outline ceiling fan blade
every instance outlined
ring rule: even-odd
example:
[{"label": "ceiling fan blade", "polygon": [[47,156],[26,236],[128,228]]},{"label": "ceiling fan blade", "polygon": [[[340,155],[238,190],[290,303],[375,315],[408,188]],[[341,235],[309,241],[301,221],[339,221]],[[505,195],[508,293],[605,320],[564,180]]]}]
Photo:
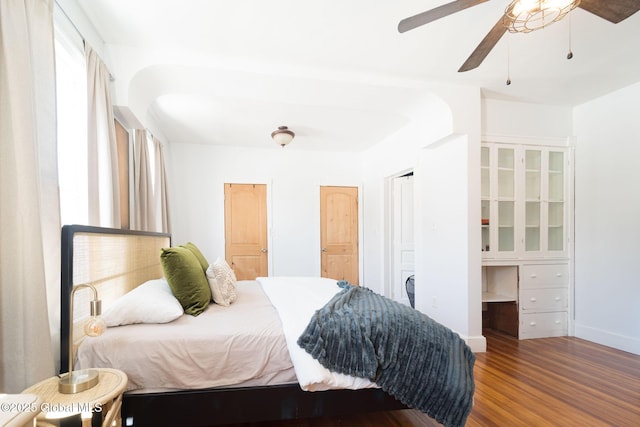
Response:
[{"label": "ceiling fan blade", "polygon": [[636,13],[640,8],[640,0],[610,0],[606,1],[594,0],[581,0],[579,7],[592,13],[606,20],[616,24]]},{"label": "ceiling fan blade", "polygon": [[471,70],[479,66],[505,33],[507,29],[503,22],[502,16],[468,58],[458,71],[459,72],[463,72]]},{"label": "ceiling fan blade", "polygon": [[489,0],[458,0],[440,6],[413,16],[401,20],[398,25],[398,31],[402,33],[420,26],[455,13]]}]

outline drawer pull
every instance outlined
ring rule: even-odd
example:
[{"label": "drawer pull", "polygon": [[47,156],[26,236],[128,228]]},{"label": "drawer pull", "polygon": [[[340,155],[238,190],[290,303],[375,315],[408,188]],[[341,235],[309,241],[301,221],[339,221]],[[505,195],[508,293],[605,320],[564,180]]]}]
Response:
[{"label": "drawer pull", "polygon": [[562,277],[562,273],[556,273],[556,277]]},{"label": "drawer pull", "polygon": [[534,297],[531,297],[530,300],[531,302],[535,302],[538,300]]},{"label": "drawer pull", "polygon": [[531,326],[536,326],[536,322],[534,321],[532,321],[528,324]]},{"label": "drawer pull", "polygon": [[532,273],[530,277],[533,278],[537,278],[537,274],[533,273]]},{"label": "drawer pull", "polygon": [[556,320],[555,323],[555,324],[559,324],[562,322],[560,320]]},{"label": "drawer pull", "polygon": [[559,297],[555,297],[555,301],[560,301],[561,298]]}]

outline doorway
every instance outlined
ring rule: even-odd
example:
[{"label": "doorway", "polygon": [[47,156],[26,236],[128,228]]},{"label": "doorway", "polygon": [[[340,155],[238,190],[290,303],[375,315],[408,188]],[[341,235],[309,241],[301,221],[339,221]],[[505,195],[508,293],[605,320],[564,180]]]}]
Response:
[{"label": "doorway", "polygon": [[345,280],[354,285],[359,285],[359,254],[358,231],[358,187],[320,186],[320,195],[321,271],[321,276],[338,280]]},{"label": "doorway", "polygon": [[224,195],[225,199],[225,257],[227,262],[233,270],[238,280],[254,280],[258,277],[268,277],[267,215],[266,196],[266,184],[237,184],[225,183]]},{"label": "doorway", "polygon": [[412,171],[399,176],[391,177],[388,183],[389,193],[388,226],[389,231],[388,238],[389,279],[392,296],[394,300],[410,305],[410,299],[405,285],[409,277],[413,276],[415,271],[415,239],[414,216],[414,177]]}]

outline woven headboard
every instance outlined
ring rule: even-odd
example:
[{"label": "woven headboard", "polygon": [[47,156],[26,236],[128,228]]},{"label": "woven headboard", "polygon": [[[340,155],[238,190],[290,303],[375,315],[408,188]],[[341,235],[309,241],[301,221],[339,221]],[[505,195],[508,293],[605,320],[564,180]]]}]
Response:
[{"label": "woven headboard", "polygon": [[[171,234],[116,229],[75,225],[67,225],[62,228],[61,317],[61,372],[66,372],[68,367],[69,337],[69,301],[72,289],[76,285],[89,283],[96,287],[104,310],[117,298],[148,280],[160,278],[163,274],[160,262],[161,248],[171,247]],[[86,289],[78,289],[74,296],[74,343],[81,341],[84,336],[83,324],[89,313],[90,290]]]}]

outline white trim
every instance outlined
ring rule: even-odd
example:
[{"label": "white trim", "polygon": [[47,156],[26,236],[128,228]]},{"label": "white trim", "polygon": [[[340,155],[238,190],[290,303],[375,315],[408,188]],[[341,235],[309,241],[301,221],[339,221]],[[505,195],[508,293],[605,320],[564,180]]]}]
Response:
[{"label": "white trim", "polygon": [[594,342],[603,345],[615,348],[624,351],[640,355],[640,339],[615,333],[600,329],[588,326],[575,322],[575,336],[579,338]]},{"label": "white trim", "polygon": [[570,147],[575,145],[575,138],[570,136],[564,137],[547,137],[529,136],[511,135],[489,134],[483,134],[480,140],[484,143],[519,144],[517,145],[540,145],[549,146]]},{"label": "white trim", "polygon": [[[410,167],[384,178],[384,225],[384,234],[383,238],[384,250],[384,259],[383,268],[384,284],[383,282],[384,295],[406,305],[410,305],[408,297],[403,296],[403,293],[396,294],[395,277],[394,250],[394,246],[395,196],[394,182],[397,179],[414,172],[414,168]],[[414,209],[414,218],[415,216],[415,207]]]},{"label": "white trim", "polygon": [[487,351],[487,345],[486,338],[483,335],[470,337],[461,336],[474,353],[483,353]]},{"label": "white trim", "polygon": [[[274,271],[273,253],[272,249],[274,245],[272,232],[273,228],[273,216],[274,216],[272,211],[274,203],[272,197],[273,179],[268,179],[266,185],[266,202],[267,204],[266,209],[267,221],[266,219],[267,235],[267,263],[268,275]],[[225,243],[225,249],[226,247],[226,241]],[[225,227],[226,230],[226,224]]]},{"label": "white trim", "polygon": [[393,291],[394,290],[393,247],[393,236],[394,206],[393,202],[394,198],[394,180],[415,170],[411,167],[384,177],[383,200],[383,222],[384,226],[383,237],[383,243],[384,247],[383,256],[384,261],[382,267],[383,281],[381,293],[386,296],[396,298]]}]

